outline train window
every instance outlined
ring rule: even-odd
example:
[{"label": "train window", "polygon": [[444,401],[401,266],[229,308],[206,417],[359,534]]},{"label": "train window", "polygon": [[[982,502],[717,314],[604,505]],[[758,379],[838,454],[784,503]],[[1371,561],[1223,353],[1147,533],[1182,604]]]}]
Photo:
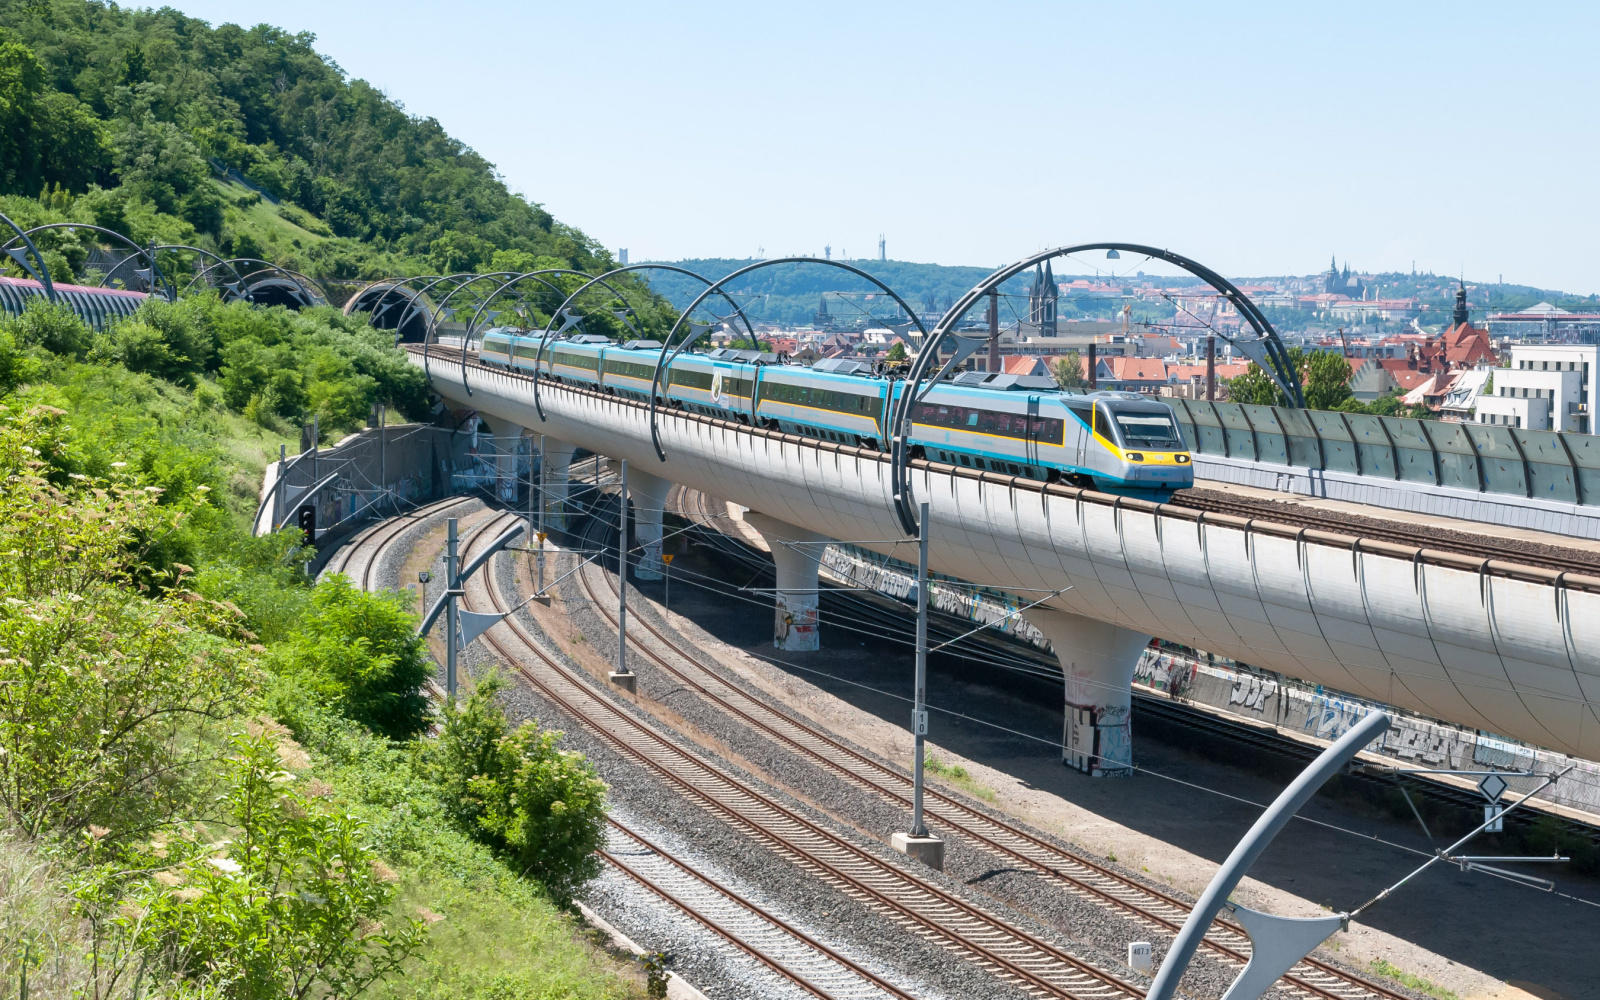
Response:
[{"label": "train window", "polygon": [[540,351],[540,346],[538,342],[519,342],[514,346],[513,354],[517,357],[532,360],[538,356]]},{"label": "train window", "polygon": [[774,401],[827,409],[838,412],[865,413],[876,417],[881,409],[881,401],[875,397],[809,386],[770,382],[763,385],[764,398]]},{"label": "train window", "polygon": [[712,386],[713,378],[710,372],[674,367],[670,373],[670,384],[672,385],[709,391]]},{"label": "train window", "polygon": [[1059,418],[1042,417],[956,405],[923,403],[919,405],[914,420],[918,423],[1018,439],[1032,439],[1041,443],[1060,444],[1064,438],[1064,421]]},{"label": "train window", "polygon": [[1112,415],[1121,445],[1125,447],[1176,451],[1185,449],[1184,443],[1170,414],[1163,412],[1143,412],[1113,411]]},{"label": "train window", "polygon": [[610,374],[616,374],[644,380],[652,380],[654,376],[655,366],[613,359],[608,359],[605,363],[605,371]]},{"label": "train window", "polygon": [[597,356],[584,355],[562,352],[558,352],[553,355],[555,364],[587,369],[593,371],[597,371],[599,366],[599,360]]}]

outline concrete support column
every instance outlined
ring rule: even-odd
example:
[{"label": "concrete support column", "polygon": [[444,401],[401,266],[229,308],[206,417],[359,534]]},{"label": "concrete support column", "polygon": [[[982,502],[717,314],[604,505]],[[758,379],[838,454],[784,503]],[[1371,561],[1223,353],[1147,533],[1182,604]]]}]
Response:
[{"label": "concrete support column", "polygon": [[643,580],[660,580],[664,575],[663,550],[663,514],[668,492],[673,483],[645,471],[637,464],[629,463],[628,484],[632,508],[630,519],[634,530],[634,541],[641,553],[634,567],[635,578]]},{"label": "concrete support column", "polygon": [[1134,670],[1150,636],[1091,618],[1042,607],[1029,610],[1023,615],[1050,640],[1065,677],[1064,763],[1094,776],[1131,776],[1131,686]]},{"label": "concrete support column", "polygon": [[479,419],[488,429],[494,440],[495,454],[496,482],[494,492],[496,498],[504,502],[515,503],[519,491],[516,470],[516,463],[523,436],[530,433],[527,429],[512,421],[480,414]]},{"label": "concrete support column", "polygon": [[570,464],[576,450],[576,446],[545,435],[544,440],[544,459],[546,463],[544,474],[545,497],[544,502],[544,521],[549,531],[566,531],[570,515],[566,506],[569,497],[570,479]]},{"label": "concrete support column", "polygon": [[744,513],[744,520],[760,533],[770,548],[776,564],[776,582],[774,632],[774,647],[787,651],[813,651],[820,648],[818,617],[818,574],[826,536],[787,523],[752,510]]}]

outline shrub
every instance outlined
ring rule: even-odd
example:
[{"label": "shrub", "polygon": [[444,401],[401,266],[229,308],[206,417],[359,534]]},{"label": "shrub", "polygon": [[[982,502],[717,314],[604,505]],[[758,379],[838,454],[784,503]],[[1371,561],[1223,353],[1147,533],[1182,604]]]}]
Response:
[{"label": "shrub", "polygon": [[419,689],[431,672],[422,654],[423,641],[415,635],[416,619],[409,609],[410,592],[400,591],[372,594],[357,590],[343,575],[334,575],[315,586],[309,608],[289,640],[275,653],[274,662],[287,681],[304,689],[345,716],[393,740],[407,739],[420,733],[427,725],[427,702]]},{"label": "shrub", "polygon": [[242,637],[234,611],[182,588],[182,577],[164,578],[161,596],[141,598],[127,585],[148,576],[142,555],[169,534],[200,501],[196,497],[167,506],[129,479],[93,480],[78,474],[63,488],[44,478],[45,455],[60,449],[53,424],[60,411],[31,410],[21,415],[0,406],[0,563],[0,803],[13,823],[34,834],[50,826],[76,827],[132,812],[162,814],[176,805],[191,766],[207,755],[191,738],[198,725],[233,712],[251,685],[250,654],[235,641]]},{"label": "shrub", "polygon": [[53,353],[73,357],[80,357],[87,353],[93,342],[93,331],[64,303],[51,303],[41,297],[29,299],[22,313],[14,318],[0,319],[0,330],[10,334],[20,345],[42,348]]},{"label": "shrub", "polygon": [[557,747],[563,733],[541,730],[530,721],[512,731],[495,699],[501,683],[493,676],[460,705],[446,706],[444,728],[434,748],[437,779],[446,805],[463,829],[504,853],[518,870],[542,883],[559,905],[567,906],[583,884],[599,874],[600,864],[595,852],[604,842],[606,787],[583,756]]},{"label": "shrub", "polygon": [[294,772],[310,766],[304,751],[272,725],[232,735],[226,768],[230,839],[210,841],[200,824],[126,848],[77,880],[75,891],[82,912],[96,929],[96,948],[107,969],[129,974],[142,956],[155,956],[167,970],[204,989],[242,1000],[275,1000],[313,995],[353,996],[398,967],[421,947],[426,935],[424,921],[390,913],[397,877],[366,845],[367,833],[359,821],[318,801],[323,785],[300,786]]}]

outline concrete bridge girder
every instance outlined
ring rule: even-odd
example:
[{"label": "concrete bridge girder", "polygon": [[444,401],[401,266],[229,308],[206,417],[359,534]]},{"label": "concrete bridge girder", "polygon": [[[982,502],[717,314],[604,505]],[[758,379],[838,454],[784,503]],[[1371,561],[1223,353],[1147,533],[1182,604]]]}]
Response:
[{"label": "concrete bridge girder", "polygon": [[[915,498],[931,503],[933,570],[1020,593],[1042,593],[1070,586],[1046,606],[1144,634],[1151,634],[1361,696],[1589,758],[1600,756],[1600,594],[1481,573],[1477,570],[1278,536],[1046,491],[1030,485],[924,467],[912,472]],[[534,412],[530,381],[522,376],[474,368],[472,405],[643,467],[807,530],[842,540],[900,538],[887,457],[805,443],[662,411],[658,424],[668,462],[656,459],[643,406],[547,382],[540,386],[547,424]],[[436,388],[450,398],[461,367],[434,359]],[[904,557],[906,546],[889,543],[863,547]]]},{"label": "concrete bridge girder", "polygon": [[814,651],[820,648],[819,619],[819,575],[823,545],[831,540],[826,536],[785,522],[750,509],[744,513],[744,520],[760,533],[772,552],[776,569],[774,627],[774,647],[788,651]]}]

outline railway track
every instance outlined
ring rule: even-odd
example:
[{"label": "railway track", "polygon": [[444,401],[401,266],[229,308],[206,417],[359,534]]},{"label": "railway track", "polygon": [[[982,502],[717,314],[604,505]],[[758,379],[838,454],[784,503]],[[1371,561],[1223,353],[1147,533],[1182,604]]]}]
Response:
[{"label": "railway track", "polygon": [[788,921],[739,896],[612,818],[608,847],[599,853],[609,865],[749,956],[815,996],[843,1000],[880,1000],[885,997],[914,1000],[913,995],[865,968],[860,963],[801,930]]},{"label": "railway track", "polygon": [[[1006,863],[1023,865],[1077,896],[1136,919],[1153,931],[1175,935],[1191,909],[1185,902],[1041,838],[928,786],[925,790],[925,813],[931,822],[961,836]],[[777,710],[725,680],[722,666],[711,666],[642,616],[632,617],[633,629],[642,628],[674,655],[665,656],[630,635],[632,649],[729,715],[836,775],[910,811],[911,777]],[[1306,995],[1329,1000],[1377,999],[1404,1000],[1404,995],[1315,959],[1306,959],[1279,982]],[[1249,960],[1250,942],[1242,926],[1218,919],[1204,939],[1204,948],[1223,961],[1240,968]],[[615,578],[595,567],[588,567],[574,576],[587,601],[615,629]],[[601,600],[592,581],[597,574],[604,582],[608,599]]]},{"label": "railway track", "polygon": [[[612,868],[661,899],[733,947],[821,1000],[916,1000],[913,996],[778,916],[730,892],[624,824],[611,817],[608,846],[599,855]],[[375,588],[375,571],[386,552],[423,518],[471,503],[471,499],[451,498],[369,527],[346,543],[329,562],[326,572],[346,573],[362,590]],[[435,697],[444,696],[433,684]]]},{"label": "railway track", "polygon": [[1236,498],[1212,489],[1176,493],[1169,504],[1203,511],[1321,531],[1394,544],[1530,566],[1589,576],[1600,576],[1600,554],[1535,542],[1518,543],[1468,531],[1379,522],[1379,519],[1318,510],[1290,502]]},{"label": "railway track", "polygon": [[[543,696],[608,745],[756,841],[912,933],[966,957],[968,961],[1034,996],[1102,1000],[1143,997],[1143,990],[1119,973],[1077,956],[977,904],[947,890],[915,870],[892,863],[792,809],[660,732],[545,650],[544,644],[511,616],[484,635],[497,654]],[[481,611],[504,613],[512,606],[491,572],[468,582],[466,601]],[[492,522],[474,536],[465,558],[495,533]]]},{"label": "railway track", "polygon": [[340,573],[350,577],[353,583],[362,590],[374,590],[374,575],[388,549],[412,527],[430,516],[470,504],[475,499],[468,497],[450,497],[418,508],[367,527],[342,546],[329,560],[322,572],[326,574]]}]

